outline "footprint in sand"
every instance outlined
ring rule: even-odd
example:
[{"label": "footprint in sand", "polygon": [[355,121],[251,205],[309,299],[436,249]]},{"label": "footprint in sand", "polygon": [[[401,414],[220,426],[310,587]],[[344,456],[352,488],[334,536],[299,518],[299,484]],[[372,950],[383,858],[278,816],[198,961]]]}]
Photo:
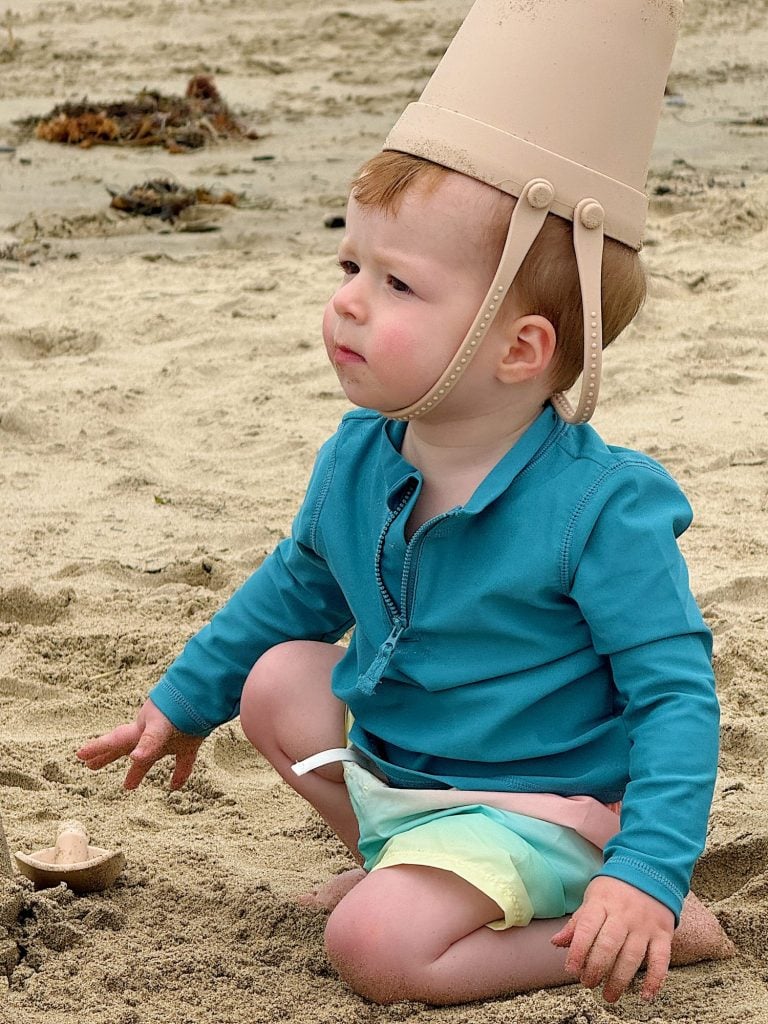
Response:
[{"label": "footprint in sand", "polygon": [[97,332],[80,330],[75,328],[63,327],[55,328],[41,326],[39,327],[8,330],[0,332],[0,352],[28,360],[37,360],[65,356],[82,356],[95,351],[102,343],[102,338]]},{"label": "footprint in sand", "polygon": [[246,775],[251,777],[256,770],[273,772],[267,761],[239,731],[239,727],[230,726],[215,737],[212,748],[212,755],[215,766],[230,775],[239,776]]},{"label": "footprint in sand", "polygon": [[[765,770],[765,765],[768,760],[768,737],[762,723],[755,727],[743,721],[723,722],[721,730],[721,752],[725,766],[739,765],[743,771],[747,771],[751,774],[762,776]],[[752,763],[748,766],[744,765],[745,760]]]},{"label": "footprint in sand", "polygon": [[25,625],[51,625],[57,622],[64,614],[74,598],[74,592],[68,588],[50,596],[41,596],[27,586],[17,586],[5,589],[0,587],[0,622],[13,622]]},{"label": "footprint in sand", "polygon": [[61,699],[62,693],[60,687],[32,680],[26,674],[22,676],[0,676],[0,700],[7,698],[14,701],[23,700],[40,702]]},{"label": "footprint in sand", "polygon": [[740,576],[729,583],[706,592],[701,595],[701,608],[706,612],[709,607],[721,605],[738,607],[742,616],[746,613],[764,611],[768,605],[768,577],[760,576]]},{"label": "footprint in sand", "polygon": [[38,791],[44,788],[43,782],[38,778],[26,772],[13,768],[0,770],[0,787],[16,788],[28,791]]},{"label": "footprint in sand", "polygon": [[227,585],[229,575],[223,571],[222,564],[213,558],[201,557],[184,560],[179,560],[161,567],[147,567],[142,570],[131,567],[135,572],[139,572],[144,578],[143,582],[151,586],[162,586],[168,584],[185,584],[191,587],[216,591]]},{"label": "footprint in sand", "polygon": [[[182,559],[163,565],[155,565],[150,562],[143,564],[128,564],[112,560],[102,560],[96,567],[110,577],[124,584],[139,585],[154,589],[169,584],[182,584],[202,590],[217,591],[228,585],[230,577],[224,563],[213,557],[202,555],[197,557]],[[88,562],[72,562],[59,572],[58,578],[70,578],[86,575],[94,570],[93,564]]]},{"label": "footprint in sand", "polygon": [[[44,440],[48,431],[48,426],[45,414],[23,402],[17,402],[0,410],[0,433],[4,434],[10,442],[14,438],[23,442]],[[24,489],[24,478],[29,479],[31,474],[16,474],[17,480],[22,481],[22,485],[19,489]]]},{"label": "footprint in sand", "polygon": [[768,965],[768,949],[765,938],[768,927],[768,836],[748,836],[704,854],[697,866],[693,886],[707,896],[709,901],[718,902],[717,916],[740,952],[748,952],[761,964]]},{"label": "footprint in sand", "polygon": [[698,894],[709,902],[718,902],[735,894],[748,885],[751,886],[756,878],[768,876],[768,837],[749,835],[706,851],[697,863],[694,876],[693,887]]}]

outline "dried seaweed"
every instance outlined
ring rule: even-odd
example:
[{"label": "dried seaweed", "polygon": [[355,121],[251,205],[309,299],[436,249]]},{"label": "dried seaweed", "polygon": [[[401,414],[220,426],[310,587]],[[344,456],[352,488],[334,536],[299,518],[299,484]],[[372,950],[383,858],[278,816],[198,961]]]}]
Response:
[{"label": "dried seaweed", "polygon": [[163,146],[171,152],[186,152],[223,139],[254,139],[260,136],[236,120],[210,76],[200,75],[189,80],[185,97],[166,96],[155,90],[143,90],[134,99],[111,103],[66,103],[58,105],[41,119],[30,119],[21,123],[23,127],[31,127],[39,139],[89,148],[98,144],[129,146]]},{"label": "dried seaweed", "polygon": [[768,115],[753,115],[755,116],[733,119],[726,122],[727,124],[737,126],[745,126],[768,127]]},{"label": "dried seaweed", "polygon": [[237,195],[230,191],[217,194],[203,187],[189,189],[177,183],[162,179],[153,179],[133,187],[124,193],[116,193],[109,189],[112,196],[111,207],[130,214],[148,216],[156,216],[165,221],[173,221],[184,209],[197,204],[221,204],[235,206],[238,200]]}]

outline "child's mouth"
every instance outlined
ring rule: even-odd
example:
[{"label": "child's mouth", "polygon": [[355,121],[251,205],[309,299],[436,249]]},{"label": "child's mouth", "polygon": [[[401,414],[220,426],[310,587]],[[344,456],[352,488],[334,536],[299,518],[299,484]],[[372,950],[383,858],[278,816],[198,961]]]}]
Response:
[{"label": "child's mouth", "polygon": [[340,364],[365,363],[364,357],[343,345],[337,345],[334,351],[333,360],[335,364]]}]

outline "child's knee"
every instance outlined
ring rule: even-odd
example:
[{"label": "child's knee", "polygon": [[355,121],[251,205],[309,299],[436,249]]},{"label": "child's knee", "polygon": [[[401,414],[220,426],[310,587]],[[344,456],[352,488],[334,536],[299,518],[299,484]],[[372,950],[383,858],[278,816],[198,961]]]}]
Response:
[{"label": "child's knee", "polygon": [[[344,705],[333,696],[331,688],[331,671],[343,654],[342,649],[330,644],[307,641],[290,641],[273,646],[261,656],[249,673],[241,696],[240,717],[242,728],[250,742],[275,764],[275,758],[287,757],[292,761],[300,760],[325,749],[344,745]],[[316,770],[315,774],[333,781],[343,781],[343,772],[340,765],[332,764]]]},{"label": "child's knee", "polygon": [[265,727],[273,718],[278,706],[285,703],[286,693],[279,683],[290,661],[290,651],[285,649],[293,647],[293,641],[269,648],[257,661],[252,668],[247,678],[242,692],[240,706],[240,719],[243,730],[249,740],[257,745]]},{"label": "child's knee", "polygon": [[382,974],[378,945],[370,931],[352,926],[344,919],[345,915],[340,917],[336,908],[329,919],[325,933],[325,948],[330,962],[344,982],[357,994],[377,1003],[397,1002],[400,996],[387,991]]},{"label": "child's knee", "polygon": [[385,1004],[418,997],[416,979],[412,975],[415,964],[404,963],[398,954],[399,944],[388,937],[387,930],[364,913],[359,901],[344,899],[332,912],[325,929],[325,947],[329,960],[344,982],[359,995],[376,1003]]}]

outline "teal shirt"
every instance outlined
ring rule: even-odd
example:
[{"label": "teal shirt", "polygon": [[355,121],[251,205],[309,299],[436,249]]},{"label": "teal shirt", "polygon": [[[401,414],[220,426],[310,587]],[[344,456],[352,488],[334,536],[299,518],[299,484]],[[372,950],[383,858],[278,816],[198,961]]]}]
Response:
[{"label": "teal shirt", "polygon": [[320,453],[293,530],[185,649],[150,694],[153,701],[181,731],[202,735],[237,715],[244,679],[259,656],[276,643],[299,638],[333,642],[354,626],[348,651],[333,672],[333,692],[355,715],[351,741],[374,761],[394,786],[588,794],[606,802],[623,799],[621,829],[606,847],[601,874],[624,880],[658,899],[679,915],[695,861],[703,849],[716,769],[719,719],[710,659],[712,640],[693,598],[676,538],[691,524],[691,507],[667,471],[644,454],[606,445],[591,427],[564,424],[549,405],[476,490],[468,502],[425,522],[406,543],[404,526],[422,483],[421,474],[399,454],[405,426],[363,409],[349,413]]}]

